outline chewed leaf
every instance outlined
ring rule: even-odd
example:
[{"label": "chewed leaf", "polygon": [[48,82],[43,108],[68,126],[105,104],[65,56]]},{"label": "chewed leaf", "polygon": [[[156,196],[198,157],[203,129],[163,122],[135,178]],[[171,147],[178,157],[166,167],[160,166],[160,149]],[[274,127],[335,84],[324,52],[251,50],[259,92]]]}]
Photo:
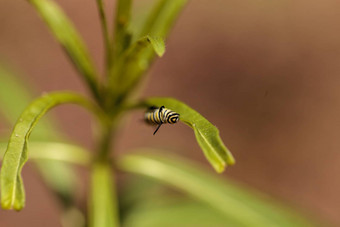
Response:
[{"label": "chewed leaf", "polygon": [[175,99],[171,98],[150,98],[145,101],[148,106],[164,106],[180,114],[180,120],[191,127],[194,131],[197,141],[204,153],[206,157],[211,164],[218,173],[223,172],[227,165],[233,165],[235,161],[231,153],[224,144],[219,135],[219,130],[200,114],[185,104]]},{"label": "chewed leaf", "polygon": [[97,75],[96,70],[94,64],[86,47],[83,41],[71,22],[66,16],[62,10],[57,4],[50,0],[28,0],[36,9],[39,13],[42,18],[46,23],[55,37],[58,41],[63,47],[73,62],[77,69],[82,75],[96,98],[99,96],[98,87],[96,79]]},{"label": "chewed leaf", "polygon": [[58,105],[66,103],[72,103],[80,105],[94,111],[97,111],[96,107],[94,106],[81,96],[73,93],[60,92],[58,93],[53,93],[45,95],[37,99],[28,106],[21,115],[15,126],[11,135],[3,161],[1,171],[1,204],[4,209],[11,209],[20,210],[24,207],[25,201],[25,196],[23,184],[21,176],[21,171],[28,158],[27,147],[28,149],[28,140],[32,130],[42,116],[50,109]]}]

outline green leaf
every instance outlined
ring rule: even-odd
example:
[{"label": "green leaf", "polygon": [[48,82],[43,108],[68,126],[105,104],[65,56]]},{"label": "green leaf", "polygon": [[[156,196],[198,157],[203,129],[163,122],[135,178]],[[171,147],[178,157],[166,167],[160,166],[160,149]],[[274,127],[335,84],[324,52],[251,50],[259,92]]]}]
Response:
[{"label": "green leaf", "polygon": [[[86,165],[90,164],[91,156],[90,152],[85,151],[85,149],[79,146],[71,144],[56,142],[40,142],[32,141],[29,147],[30,151],[29,155],[29,159],[36,160],[42,160],[47,161],[45,160],[53,161],[64,162],[72,164],[82,165],[86,166]],[[0,160],[2,159],[6,149],[7,143],[0,143]]]},{"label": "green leaf", "polygon": [[106,58],[106,62],[109,63],[111,60],[111,56],[112,48],[110,34],[108,28],[106,16],[105,9],[104,5],[103,0],[96,0],[97,5],[100,18],[101,25],[102,29],[103,38],[105,45]]},{"label": "green leaf", "polygon": [[133,43],[130,47],[117,62],[114,73],[110,84],[113,86],[111,90],[118,91],[118,94],[123,94],[130,90],[139,80],[142,73],[146,71],[149,67],[149,63],[145,57],[150,51],[155,52],[158,56],[162,57],[165,51],[165,46],[164,42],[161,38],[157,37],[146,36]]},{"label": "green leaf", "polygon": [[229,180],[223,179],[207,173],[198,166],[196,166],[190,162],[182,160],[178,158],[168,156],[164,157],[154,154],[130,154],[120,158],[117,163],[119,168],[124,171],[147,176],[176,188],[186,193],[196,199],[202,202],[219,212],[232,223],[231,226],[314,226],[312,222],[301,216],[297,212],[277,203],[258,193],[252,192],[234,184]]},{"label": "green leaf", "polygon": [[117,202],[113,199],[115,198],[114,194],[115,194],[113,174],[112,169],[109,163],[98,162],[93,165],[91,176],[91,186],[90,211],[89,213],[90,217],[90,227],[98,227],[96,226],[104,227],[110,227],[119,226],[117,207],[118,207]]},{"label": "green leaf", "polygon": [[120,203],[120,209],[122,220],[122,226],[130,226],[139,227],[146,226],[150,227],[155,226],[224,226],[226,222],[230,225],[230,221],[219,212],[201,202],[192,199],[183,194],[170,189],[151,178],[136,176],[131,174],[126,178],[124,178],[124,186],[120,191],[119,199]]},{"label": "green leaf", "polygon": [[3,116],[10,122],[14,123],[17,118],[22,110],[23,110],[23,106],[27,105],[29,101],[30,94],[26,90],[22,82],[17,79],[15,73],[8,69],[0,65],[0,110]]},{"label": "green leaf", "polygon": [[157,36],[161,37],[165,39],[167,36],[179,14],[186,4],[188,0],[159,0],[149,15],[137,37],[141,37],[147,35]]},{"label": "green leaf", "polygon": [[157,196],[158,197],[147,198],[144,204],[139,204],[128,213],[123,222],[123,226],[144,227],[174,226],[227,226],[238,226],[229,219],[215,210],[204,204],[199,202],[192,201],[186,198],[173,198],[174,196],[163,197]]},{"label": "green leaf", "polygon": [[[117,93],[110,94],[113,96],[120,99],[124,99],[135,87],[141,79],[142,75],[148,70],[155,56],[155,52],[159,56],[164,55],[165,46],[162,40],[166,39],[168,34],[180,12],[186,4],[187,0],[161,0],[153,9],[143,26],[141,31],[137,31],[137,35],[134,36],[136,41],[127,49],[117,61],[119,61],[114,70],[111,70],[109,82],[110,91],[121,90]],[[157,40],[151,40],[153,49],[148,48],[144,48],[143,51],[138,47],[145,37],[157,37]],[[138,50],[138,56],[132,51],[137,48]],[[130,58],[122,60],[120,58]]]},{"label": "green leaf", "polygon": [[114,59],[117,60],[120,55],[129,47],[132,35],[131,34],[128,30],[128,27],[130,22],[131,16],[131,12],[132,0],[118,0],[117,3],[116,12],[115,23],[115,28],[114,45],[115,55]]},{"label": "green leaf", "polygon": [[[32,100],[32,95],[28,88],[29,86],[27,82],[19,80],[18,76],[12,68],[6,67],[0,64],[0,110],[12,127],[24,109]],[[78,181],[73,168],[68,164],[51,160],[50,162],[45,159],[33,159],[38,170],[47,184],[59,198],[65,207],[73,204],[75,188]],[[58,131],[54,119],[49,116],[48,118],[44,117],[35,128],[34,132],[31,136],[31,141],[34,140],[60,140],[62,137]],[[4,154],[7,144],[6,145],[2,150]],[[30,143],[34,153],[35,149]]]},{"label": "green leaf", "polygon": [[15,126],[8,144],[6,153],[5,153],[1,171],[1,204],[4,209],[11,209],[20,210],[24,207],[25,199],[24,189],[21,176],[21,171],[28,157],[27,150],[28,145],[27,143],[30,135],[34,127],[42,116],[50,109],[58,105],[66,103],[74,103],[85,107],[88,109],[97,113],[99,111],[96,107],[83,97],[73,93],[61,92],[51,93],[43,96],[34,101],[31,105],[27,107],[20,117]]},{"label": "green leaf", "polygon": [[78,33],[72,24],[61,9],[57,4],[50,0],[28,0],[36,9],[39,13],[42,18],[46,23],[55,37],[63,47],[75,65],[78,71],[83,75],[86,82],[95,97],[98,99],[100,95],[98,89],[97,79],[97,75],[95,67],[88,51],[83,41]]},{"label": "green leaf", "polygon": [[165,51],[165,45],[163,39],[162,39],[158,37],[154,37],[154,38],[150,36],[148,36],[146,37],[147,41],[149,41],[155,52],[159,57],[162,57],[164,55]]},{"label": "green leaf", "polygon": [[180,114],[180,120],[189,126],[193,129],[198,143],[203,151],[207,159],[217,172],[223,172],[227,165],[233,165],[235,161],[231,153],[225,146],[220,138],[218,129],[200,114],[185,104],[175,99],[171,98],[150,98],[145,101],[146,105],[151,106],[164,106]]}]

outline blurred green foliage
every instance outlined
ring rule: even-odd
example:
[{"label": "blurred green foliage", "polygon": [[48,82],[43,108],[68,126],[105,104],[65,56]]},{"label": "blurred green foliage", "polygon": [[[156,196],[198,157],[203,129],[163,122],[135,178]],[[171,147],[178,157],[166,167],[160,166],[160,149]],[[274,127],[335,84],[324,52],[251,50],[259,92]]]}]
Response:
[{"label": "blurred green foliage", "polygon": [[[134,25],[131,19],[132,0],[118,0],[113,30],[108,27],[106,8],[102,0],[96,0],[102,28],[105,47],[105,80],[99,80],[99,75],[85,44],[75,28],[59,6],[51,0],[29,0],[65,51],[84,80],[93,99],[87,98],[68,92],[58,92],[47,94],[32,101],[32,96],[28,89],[10,70],[0,66],[0,111],[14,128],[7,145],[0,143],[0,154],[3,159],[1,171],[1,202],[4,209],[23,209],[25,202],[25,195],[21,175],[22,168],[27,160],[35,162],[45,181],[60,199],[63,205],[62,224],[70,226],[83,226],[86,215],[88,225],[97,227],[126,226],[248,226],[313,226],[313,223],[295,211],[273,201],[258,193],[254,193],[231,182],[208,173],[189,161],[181,158],[164,155],[135,152],[123,156],[111,155],[114,150],[111,143],[120,123],[129,111],[152,106],[164,106],[180,113],[182,121],[193,129],[198,143],[210,163],[217,172],[222,172],[226,166],[234,164],[233,157],[220,138],[218,129],[197,112],[181,102],[171,98],[153,98],[141,100],[131,95],[145,75],[156,55],[163,56],[165,49],[164,43],[177,17],[188,1],[182,0],[157,0],[142,22]],[[97,142],[94,155],[79,146],[65,142],[62,132],[57,130],[50,119],[38,123],[49,109],[65,103],[72,103],[83,106],[90,110],[96,121]],[[88,196],[88,211],[85,215],[74,203],[74,193],[77,181],[72,165],[81,165],[87,167],[91,172],[90,192]],[[127,184],[122,192],[118,193],[116,187],[116,175],[118,171],[142,175],[135,184]],[[162,184],[175,189],[172,193],[164,193],[160,189]],[[40,125],[30,139],[29,138],[35,124]],[[2,141],[8,141],[6,136]]]}]

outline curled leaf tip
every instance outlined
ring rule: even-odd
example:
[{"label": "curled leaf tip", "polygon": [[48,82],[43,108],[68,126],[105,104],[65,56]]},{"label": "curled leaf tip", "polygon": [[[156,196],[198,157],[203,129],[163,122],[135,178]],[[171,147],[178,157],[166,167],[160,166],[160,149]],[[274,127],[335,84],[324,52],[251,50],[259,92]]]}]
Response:
[{"label": "curled leaf tip", "polygon": [[51,109],[56,106],[67,103],[71,103],[80,105],[92,111],[96,111],[96,106],[81,96],[73,93],[63,92],[55,92],[43,96],[37,99],[28,106],[21,115],[14,128],[12,133],[2,162],[0,182],[1,184],[1,204],[4,209],[10,209],[21,210],[25,205],[25,192],[21,172],[24,165],[28,159],[28,153],[27,149],[28,145],[28,140],[31,132],[40,119]]}]

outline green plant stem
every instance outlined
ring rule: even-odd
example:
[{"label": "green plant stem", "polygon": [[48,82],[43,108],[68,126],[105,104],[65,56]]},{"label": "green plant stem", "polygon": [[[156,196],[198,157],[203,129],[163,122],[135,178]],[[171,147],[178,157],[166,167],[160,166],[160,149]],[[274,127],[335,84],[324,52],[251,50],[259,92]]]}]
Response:
[{"label": "green plant stem", "polygon": [[96,161],[103,161],[108,160],[111,147],[112,137],[114,129],[113,128],[113,123],[111,122],[107,122],[106,124],[102,124],[100,133],[98,140],[97,151]]},{"label": "green plant stem", "polygon": [[115,176],[109,161],[97,161],[92,165],[91,178],[91,191],[89,203],[89,222],[91,227],[114,227],[119,226],[118,209],[117,210],[118,204],[115,187],[114,188],[115,182]]},{"label": "green plant stem", "polygon": [[115,173],[110,158],[110,154],[114,133],[116,129],[116,123],[118,118],[116,115],[109,118],[111,120],[101,121],[97,147],[97,153],[91,169],[91,191],[89,201],[89,216],[90,226],[95,227],[99,226],[110,227],[114,227],[119,226],[118,201],[116,193],[115,178]]}]

